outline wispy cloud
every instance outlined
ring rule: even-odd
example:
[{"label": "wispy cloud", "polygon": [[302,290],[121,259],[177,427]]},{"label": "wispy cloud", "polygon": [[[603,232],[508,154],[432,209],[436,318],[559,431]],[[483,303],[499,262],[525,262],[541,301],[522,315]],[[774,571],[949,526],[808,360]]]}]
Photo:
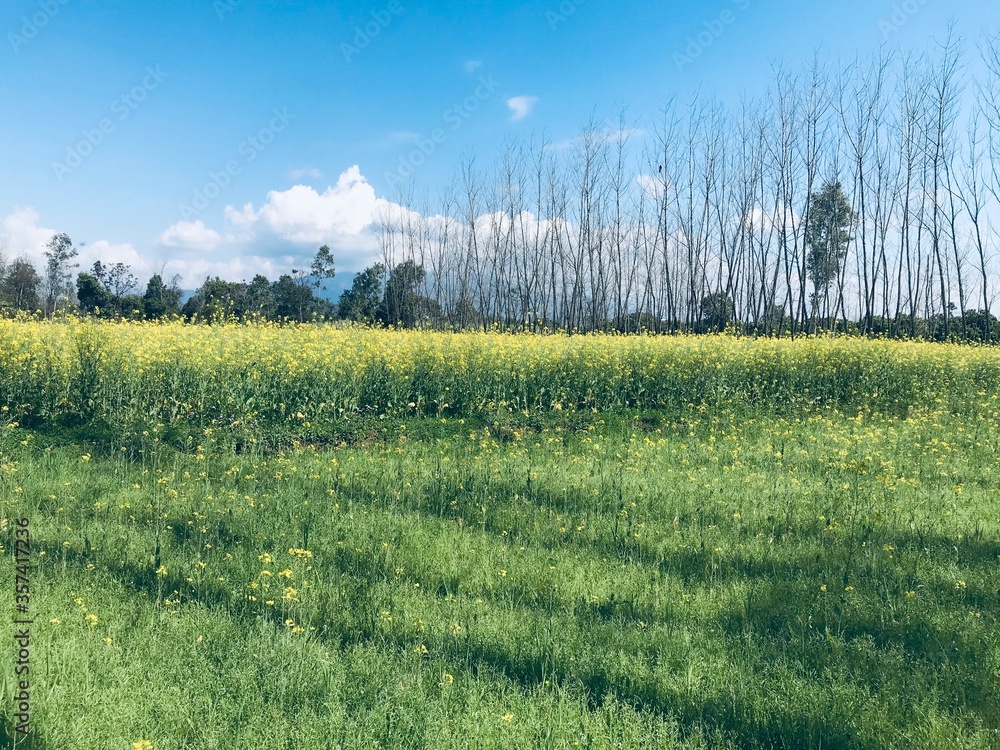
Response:
[{"label": "wispy cloud", "polygon": [[299,180],[305,177],[316,179],[320,179],[323,177],[323,173],[319,169],[312,167],[308,167],[306,168],[299,168],[291,170],[289,175],[292,180]]},{"label": "wispy cloud", "polygon": [[511,119],[515,121],[521,120],[527,117],[539,100],[538,98],[533,96],[522,95],[510,98],[506,102],[512,113]]},{"label": "wispy cloud", "polygon": [[395,131],[390,134],[390,139],[395,142],[415,142],[420,138],[420,134],[412,131]]},{"label": "wispy cloud", "polygon": [[[641,128],[613,129],[607,128],[589,133],[589,137],[595,142],[599,144],[618,143],[625,142],[633,138],[643,138],[648,134]],[[562,141],[554,142],[546,148],[550,151],[561,151],[568,150],[583,144],[586,135],[577,137]]]},{"label": "wispy cloud", "polygon": [[469,60],[464,63],[464,68],[465,72],[470,74],[473,73],[480,68],[484,63],[480,60]]}]

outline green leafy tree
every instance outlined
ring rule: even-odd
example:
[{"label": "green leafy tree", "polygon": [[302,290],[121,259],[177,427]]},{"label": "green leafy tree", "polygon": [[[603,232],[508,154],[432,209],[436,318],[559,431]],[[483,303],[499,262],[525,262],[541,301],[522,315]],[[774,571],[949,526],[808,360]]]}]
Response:
[{"label": "green leafy tree", "polygon": [[338,303],[338,315],[341,319],[368,324],[375,322],[378,316],[386,270],[384,265],[377,263],[367,268],[354,277],[351,288],[343,292]]},{"label": "green leafy tree", "polygon": [[390,271],[378,317],[383,324],[407,328],[415,327],[420,316],[421,298],[417,290],[426,275],[423,266],[409,260],[398,265]]},{"label": "green leafy tree", "polygon": [[181,296],[181,292],[174,282],[170,287],[165,284],[160,274],[155,274],[148,281],[142,299],[142,307],[145,317],[150,320],[161,319],[177,312]]},{"label": "green leafy tree", "polygon": [[42,279],[33,265],[23,257],[15,260],[8,265],[0,282],[0,300],[4,305],[17,310],[33,312],[39,309],[40,299],[39,291],[42,284]]},{"label": "green leafy tree", "polygon": [[701,328],[705,331],[724,331],[729,324],[735,320],[736,309],[733,301],[725,292],[715,292],[705,296],[702,302],[702,313]]},{"label": "green leafy tree", "polygon": [[202,320],[214,321],[232,317],[244,317],[247,308],[246,295],[246,284],[225,281],[218,278],[212,279],[207,279],[200,289],[187,301],[182,309],[182,313],[189,319],[196,317]]},{"label": "green leafy tree", "polygon": [[133,293],[124,295],[118,299],[116,305],[118,314],[123,318],[131,320],[142,320],[145,316],[145,302],[144,297]]},{"label": "green leafy tree", "polygon": [[274,319],[276,312],[276,304],[271,287],[271,282],[263,275],[257,274],[248,286],[246,292],[246,304],[248,313],[268,319]]},{"label": "green leafy tree", "polygon": [[100,315],[103,311],[105,315],[113,311],[114,303],[112,295],[96,276],[86,273],[79,273],[76,283],[78,304],[82,313],[90,315]]},{"label": "green leafy tree", "polygon": [[810,196],[808,225],[805,238],[807,246],[807,271],[814,285],[813,306],[813,316],[814,320],[821,299],[827,305],[831,285],[839,277],[858,219],[839,181],[829,181],[823,185],[820,191]]},{"label": "green leafy tree", "polygon": [[281,276],[278,281],[271,284],[271,293],[274,299],[275,315],[280,321],[285,319],[302,322],[309,318],[316,307],[316,301],[312,289],[308,286],[298,283],[295,276],[286,274]]},{"label": "green leafy tree", "polygon": [[138,285],[138,280],[131,271],[131,266],[118,262],[107,268],[107,275],[104,281],[106,287],[117,301],[135,291]]},{"label": "green leafy tree", "polygon": [[44,283],[45,301],[45,311],[48,315],[55,311],[64,297],[68,299],[72,296],[74,291],[71,282],[72,269],[78,265],[71,260],[79,254],[67,234],[61,233],[53,236],[49,241],[45,252],[46,260],[46,273]]},{"label": "green leafy tree", "polygon": [[320,292],[325,288],[325,283],[334,278],[336,274],[334,260],[331,249],[327,245],[323,245],[318,251],[311,264],[310,269],[314,287]]}]

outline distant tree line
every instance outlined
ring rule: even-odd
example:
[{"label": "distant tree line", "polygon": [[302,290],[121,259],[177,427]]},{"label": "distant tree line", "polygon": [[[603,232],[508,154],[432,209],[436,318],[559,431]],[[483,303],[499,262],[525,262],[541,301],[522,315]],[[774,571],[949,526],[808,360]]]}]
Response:
[{"label": "distant tree line", "polygon": [[621,116],[614,127],[592,121],[572,144],[509,142],[488,171],[469,158],[438,206],[398,200],[375,223],[380,261],[363,270],[335,303],[321,293],[336,271],[329,247],[320,248],[310,267],[270,280],[260,275],[241,283],[209,278],[183,305],[176,279],[149,278],[143,293],[128,266],[98,264],[73,279],[76,251],[65,234],[51,238],[41,274],[23,258],[0,264],[0,305],[8,309],[54,311],[63,307],[96,316],[156,318],[178,314],[199,322],[228,317],[297,321],[339,319],[365,324],[457,330],[476,329],[647,332],[708,332],[729,329],[757,335],[800,335],[832,330],[872,335],[1000,342],[1000,325],[995,314],[1000,271],[1000,37],[984,42],[975,68],[962,66],[968,52],[950,35],[935,54],[920,57],[884,55],[834,71],[817,61],[801,75],[779,72],[766,95],[729,110],[709,101],[667,105],[636,155],[639,132]]},{"label": "distant tree line", "polygon": [[708,331],[731,328],[751,333],[796,335],[834,329],[865,334],[1000,341],[995,311],[1000,272],[1000,40],[986,40],[970,67],[964,45],[950,36],[935,53],[921,57],[884,55],[834,71],[817,61],[802,74],[779,72],[766,95],[729,110],[707,100],[669,104],[635,149],[640,134],[623,116],[612,126],[593,121],[572,144],[510,142],[487,170],[468,158],[443,200],[433,205],[405,200],[403,210],[387,210],[377,227],[384,267],[407,261],[427,270],[418,290],[451,327],[498,325],[506,329]]},{"label": "distant tree line", "polygon": [[100,261],[73,279],[78,251],[66,234],[57,234],[47,243],[45,275],[41,275],[32,263],[23,257],[9,262],[0,251],[0,308],[8,312],[20,311],[51,316],[59,312],[74,312],[84,316],[115,319],[158,319],[176,317],[208,323],[231,319],[300,322],[337,319],[369,325],[408,327],[445,324],[445,319],[435,303],[418,292],[426,274],[423,268],[407,260],[390,270],[378,262],[355,276],[351,287],[343,292],[337,304],[321,296],[326,283],[335,277],[334,257],[328,245],[319,248],[308,270],[294,270],[273,282],[258,274],[249,283],[210,278],[184,302],[178,276],[165,283],[161,274],[153,274],[139,295],[139,281],[129,265],[119,262],[108,265]]}]

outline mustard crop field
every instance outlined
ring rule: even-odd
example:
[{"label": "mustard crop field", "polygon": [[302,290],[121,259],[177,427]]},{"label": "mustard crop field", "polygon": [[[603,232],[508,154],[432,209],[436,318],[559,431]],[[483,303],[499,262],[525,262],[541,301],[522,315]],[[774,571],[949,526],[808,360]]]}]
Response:
[{"label": "mustard crop field", "polygon": [[[199,748],[998,748],[1000,733],[1000,349],[849,339],[756,340],[727,337],[512,336],[303,326],[3,321],[0,325],[0,606],[4,631],[0,661],[5,743],[18,736],[18,617],[30,616],[30,720],[33,749],[172,750]],[[30,577],[30,611],[18,611],[16,586]],[[30,562],[24,565],[18,530],[30,526]]]}]

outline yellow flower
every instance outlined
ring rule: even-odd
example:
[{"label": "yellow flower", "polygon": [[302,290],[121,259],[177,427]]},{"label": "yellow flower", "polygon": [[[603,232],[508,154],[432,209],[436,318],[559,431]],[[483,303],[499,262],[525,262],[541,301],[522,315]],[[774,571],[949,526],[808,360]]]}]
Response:
[{"label": "yellow flower", "polygon": [[512,713],[505,713],[502,717],[503,721],[508,723],[512,722],[512,721],[514,717]]},{"label": "yellow flower", "polygon": [[97,622],[98,622],[98,618],[96,614],[90,613],[85,616],[85,621],[92,627],[96,626]]},{"label": "yellow flower", "polygon": [[141,740],[130,743],[133,750],[154,750],[153,744],[148,740]]}]

